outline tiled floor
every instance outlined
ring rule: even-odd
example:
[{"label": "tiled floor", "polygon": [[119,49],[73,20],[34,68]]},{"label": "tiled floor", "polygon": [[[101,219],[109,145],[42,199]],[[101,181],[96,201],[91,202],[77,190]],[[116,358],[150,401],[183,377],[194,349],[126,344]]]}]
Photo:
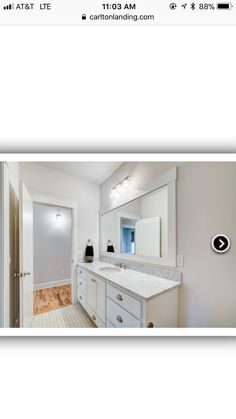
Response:
[{"label": "tiled floor", "polygon": [[69,305],[65,307],[56,309],[52,311],[33,316],[31,327],[34,328],[92,328],[97,327],[92,321],[85,311],[78,303],[74,305]]}]

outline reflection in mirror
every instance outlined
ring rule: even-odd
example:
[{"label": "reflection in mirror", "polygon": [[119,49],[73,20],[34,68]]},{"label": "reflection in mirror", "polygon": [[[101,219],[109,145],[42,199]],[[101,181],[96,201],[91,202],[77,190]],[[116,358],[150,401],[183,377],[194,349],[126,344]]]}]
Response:
[{"label": "reflection in mirror", "polygon": [[120,252],[123,253],[135,254],[135,247],[136,231],[135,233],[136,227],[136,221],[131,219],[125,218],[120,218],[121,230],[120,235],[121,233],[121,247]]},{"label": "reflection in mirror", "polygon": [[167,229],[168,221],[168,213],[167,186],[148,194],[103,215],[102,222],[103,252],[109,252],[119,254],[134,255],[142,257],[154,258],[167,257],[168,247]]}]

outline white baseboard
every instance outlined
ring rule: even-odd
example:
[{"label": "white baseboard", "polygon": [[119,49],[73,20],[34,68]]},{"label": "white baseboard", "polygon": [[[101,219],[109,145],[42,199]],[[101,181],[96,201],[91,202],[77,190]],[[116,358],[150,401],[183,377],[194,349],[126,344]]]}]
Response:
[{"label": "white baseboard", "polygon": [[71,279],[64,279],[60,280],[54,281],[40,283],[36,284],[34,284],[34,290],[38,290],[43,289],[50,288],[58,286],[66,285],[70,285],[71,283]]}]

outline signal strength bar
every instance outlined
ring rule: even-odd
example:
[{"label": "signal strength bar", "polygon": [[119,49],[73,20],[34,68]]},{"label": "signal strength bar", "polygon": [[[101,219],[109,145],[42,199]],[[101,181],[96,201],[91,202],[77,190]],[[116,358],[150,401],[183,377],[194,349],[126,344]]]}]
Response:
[{"label": "signal strength bar", "polygon": [[13,10],[14,8],[14,4],[12,3],[13,4],[9,4],[3,7],[4,10]]}]

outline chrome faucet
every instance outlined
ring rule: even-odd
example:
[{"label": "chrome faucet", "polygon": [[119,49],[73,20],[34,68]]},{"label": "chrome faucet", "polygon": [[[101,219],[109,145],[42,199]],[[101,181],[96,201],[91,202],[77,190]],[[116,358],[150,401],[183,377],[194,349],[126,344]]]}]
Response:
[{"label": "chrome faucet", "polygon": [[113,265],[122,269],[127,269],[128,267],[128,265],[121,263],[116,263]]}]

